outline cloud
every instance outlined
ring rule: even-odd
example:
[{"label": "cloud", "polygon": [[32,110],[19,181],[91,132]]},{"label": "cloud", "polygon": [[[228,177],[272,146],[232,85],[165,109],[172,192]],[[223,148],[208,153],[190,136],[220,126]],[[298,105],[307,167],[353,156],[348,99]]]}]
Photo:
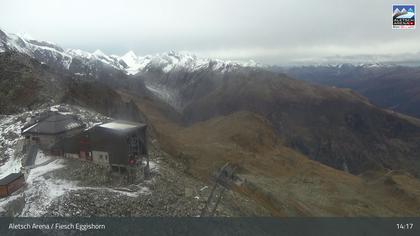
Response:
[{"label": "cloud", "polygon": [[90,51],[100,48],[107,53],[122,54],[130,49],[139,54],[150,54],[173,50],[194,52],[200,55],[233,60],[239,59],[244,60],[252,59],[264,63],[273,64],[308,59],[315,60],[327,57],[373,54],[378,55],[420,51],[420,34],[415,31],[391,30],[392,0],[373,0],[369,1],[323,0],[314,1],[276,0],[165,0],[145,1],[125,0],[121,1],[95,0],[84,1],[44,0],[33,1],[19,0],[0,0],[3,12],[0,16],[1,26],[10,32],[26,32],[37,38],[55,42],[67,48],[79,48]]}]

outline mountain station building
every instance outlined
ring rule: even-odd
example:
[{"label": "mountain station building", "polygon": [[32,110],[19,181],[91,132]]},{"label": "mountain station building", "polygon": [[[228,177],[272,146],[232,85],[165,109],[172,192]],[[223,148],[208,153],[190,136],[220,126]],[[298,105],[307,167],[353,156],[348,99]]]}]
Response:
[{"label": "mountain station building", "polygon": [[148,171],[149,167],[149,162],[147,146],[146,124],[139,123],[120,120],[99,124],[88,129],[75,115],[65,114],[54,111],[49,111],[32,118],[30,122],[22,128],[21,132],[30,148],[36,146],[45,152],[58,156],[70,157],[93,162],[118,172],[123,173],[142,165],[144,160]]},{"label": "mountain station building", "polygon": [[119,172],[126,172],[129,167],[134,167],[140,165],[144,159],[148,167],[148,156],[146,130],[147,126],[141,123],[118,120],[94,126],[74,136],[63,139],[54,146],[54,150],[59,150],[65,157],[76,158],[93,162]]}]

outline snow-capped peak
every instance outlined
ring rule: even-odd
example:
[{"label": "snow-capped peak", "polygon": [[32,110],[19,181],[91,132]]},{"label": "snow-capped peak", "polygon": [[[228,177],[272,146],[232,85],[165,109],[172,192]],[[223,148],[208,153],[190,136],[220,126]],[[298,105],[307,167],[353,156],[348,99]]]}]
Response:
[{"label": "snow-capped peak", "polygon": [[100,57],[106,57],[104,58],[109,57],[99,49],[98,49],[94,51],[93,54],[94,55]]},{"label": "snow-capped peak", "polygon": [[125,69],[126,73],[129,74],[135,74],[139,72],[139,70],[143,69],[144,65],[144,64],[140,59],[134,52],[130,50],[125,54],[123,56],[119,57],[119,60],[121,60],[125,63],[127,67]]},{"label": "snow-capped peak", "polygon": [[26,40],[37,40],[28,33],[24,32],[23,33],[19,33],[16,35]]},{"label": "snow-capped peak", "polygon": [[131,50],[129,51],[120,58],[137,58],[137,55]]},{"label": "snow-capped peak", "polygon": [[54,66],[58,65],[68,70],[71,63],[72,59],[69,55],[66,54],[62,48],[54,44],[49,42],[30,39],[26,37],[13,34],[9,34],[1,30],[0,35],[0,41],[0,51],[11,50],[19,52],[27,55],[38,60],[40,63],[49,64]]},{"label": "snow-capped peak", "polygon": [[216,71],[224,72],[238,67],[256,67],[261,66],[251,60],[247,62],[243,62],[225,61],[216,59],[200,58],[193,54],[188,52],[177,52],[172,50],[168,52],[153,55],[142,56],[138,57],[132,50],[119,58],[127,64],[126,72],[129,74],[135,74],[142,71],[147,71],[153,69],[159,69],[166,73],[175,70],[194,71],[206,68]]},{"label": "snow-capped peak", "polygon": [[122,60],[130,67],[135,65],[137,63],[138,59],[137,55],[132,51],[131,50],[125,54],[121,57],[119,58]]},{"label": "snow-capped peak", "polygon": [[92,56],[92,54],[88,52],[78,49],[68,49],[67,48],[66,53],[74,57],[89,58],[93,57]]}]

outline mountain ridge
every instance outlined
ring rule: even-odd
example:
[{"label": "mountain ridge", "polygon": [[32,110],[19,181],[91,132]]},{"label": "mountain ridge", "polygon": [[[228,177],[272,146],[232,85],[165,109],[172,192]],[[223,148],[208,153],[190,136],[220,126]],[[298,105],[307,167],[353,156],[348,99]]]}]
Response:
[{"label": "mountain ridge", "polygon": [[54,43],[25,38],[15,34],[9,34],[4,31],[0,30],[0,51],[13,50],[26,54],[36,59],[41,62],[57,67],[61,67],[67,70],[73,70],[74,73],[81,73],[84,71],[71,68],[73,64],[78,64],[74,60],[80,61],[84,64],[92,67],[99,62],[114,69],[124,71],[126,74],[131,75],[150,70],[160,70],[167,72],[174,70],[180,70],[195,71],[204,68],[208,68],[222,72],[241,67],[250,67],[263,66],[251,60],[247,62],[231,61],[227,61],[216,59],[204,58],[200,58],[190,53],[170,51],[165,53],[161,53],[153,55],[138,56],[131,50],[121,56],[104,54],[99,48],[92,53],[78,49],[64,49]]},{"label": "mountain ridge", "polygon": [[372,67],[357,66],[345,64],[341,66],[308,66],[304,67],[276,68],[271,68],[275,71],[287,74],[292,77],[314,84],[326,86],[331,86],[351,89],[368,98],[374,104],[380,107],[420,118],[420,97],[417,95],[420,94],[420,67],[411,67],[396,65],[391,65]]}]

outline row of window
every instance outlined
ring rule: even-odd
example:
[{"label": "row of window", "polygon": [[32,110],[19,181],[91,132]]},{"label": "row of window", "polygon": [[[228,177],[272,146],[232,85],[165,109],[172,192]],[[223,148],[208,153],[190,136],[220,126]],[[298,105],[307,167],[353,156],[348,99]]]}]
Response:
[{"label": "row of window", "polygon": [[99,157],[101,160],[103,159],[107,161],[108,161],[108,155],[104,155],[100,154]]}]

